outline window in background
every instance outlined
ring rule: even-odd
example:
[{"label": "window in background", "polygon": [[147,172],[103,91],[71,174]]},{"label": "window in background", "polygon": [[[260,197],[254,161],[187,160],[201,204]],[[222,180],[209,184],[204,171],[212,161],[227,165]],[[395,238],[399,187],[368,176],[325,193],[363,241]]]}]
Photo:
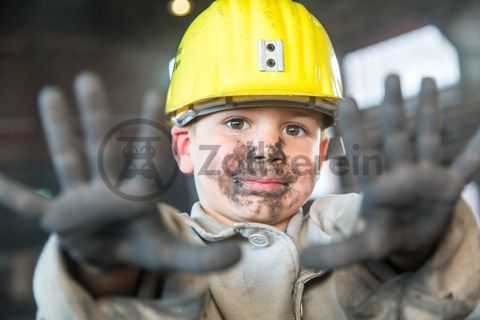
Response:
[{"label": "window in background", "polygon": [[336,175],[334,170],[332,170],[332,165],[329,159],[322,164],[320,172],[319,179],[316,183],[313,191],[308,200],[314,200],[322,195],[342,193],[340,176],[337,173]]},{"label": "window in background", "polygon": [[343,62],[347,95],[354,97],[361,107],[370,107],[379,104],[383,97],[383,83],[386,76],[390,73],[398,73],[401,78],[403,93],[405,97],[416,95],[419,89],[421,79],[426,76],[435,78],[440,88],[453,85],[459,81],[460,75],[458,52],[438,28],[433,25],[429,25],[352,52],[345,55]]}]

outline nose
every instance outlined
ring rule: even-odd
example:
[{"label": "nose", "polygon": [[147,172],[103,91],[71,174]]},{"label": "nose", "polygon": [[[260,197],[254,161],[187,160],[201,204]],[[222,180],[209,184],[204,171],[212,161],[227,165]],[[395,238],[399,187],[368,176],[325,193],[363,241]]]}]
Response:
[{"label": "nose", "polygon": [[269,161],[275,162],[280,161],[284,161],[286,157],[283,151],[284,143],[281,138],[281,133],[279,129],[275,128],[272,124],[268,124],[261,127],[256,130],[254,139],[250,143],[249,152],[252,157],[256,160]]}]

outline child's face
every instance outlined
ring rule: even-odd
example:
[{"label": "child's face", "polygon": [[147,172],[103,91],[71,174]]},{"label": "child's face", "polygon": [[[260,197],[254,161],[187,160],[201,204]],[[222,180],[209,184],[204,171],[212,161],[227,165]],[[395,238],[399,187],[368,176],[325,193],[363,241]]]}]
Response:
[{"label": "child's face", "polygon": [[[293,215],[307,200],[313,189],[318,176],[319,160],[326,150],[328,142],[321,135],[321,116],[318,112],[289,108],[260,107],[230,110],[214,113],[198,119],[194,125],[187,128],[174,128],[173,133],[179,157],[181,171],[194,173],[196,186],[200,202],[203,207],[233,221],[244,221],[259,222],[274,225],[281,223]],[[183,131],[183,138],[177,133]]]}]

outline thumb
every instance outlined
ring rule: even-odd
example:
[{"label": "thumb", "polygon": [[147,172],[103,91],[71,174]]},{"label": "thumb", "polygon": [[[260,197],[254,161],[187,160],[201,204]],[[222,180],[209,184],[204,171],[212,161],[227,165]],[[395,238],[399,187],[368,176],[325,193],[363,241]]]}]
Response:
[{"label": "thumb", "polygon": [[241,257],[241,251],[239,245],[233,242],[228,242],[211,244],[204,246],[191,245],[186,243],[177,242],[176,246],[173,251],[170,259],[168,259],[168,266],[176,270],[190,272],[206,272],[222,270],[227,268],[237,263]]}]

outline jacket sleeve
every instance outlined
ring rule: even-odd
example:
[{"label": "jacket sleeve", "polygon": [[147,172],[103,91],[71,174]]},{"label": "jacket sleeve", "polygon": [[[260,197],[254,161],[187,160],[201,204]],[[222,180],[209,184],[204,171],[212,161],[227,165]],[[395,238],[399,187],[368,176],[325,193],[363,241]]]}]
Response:
[{"label": "jacket sleeve", "polygon": [[[386,264],[378,263],[374,264],[370,263],[357,264],[334,272],[336,291],[342,306],[352,319],[464,319],[475,309],[480,299],[480,235],[477,222],[472,211],[462,198],[456,206],[453,218],[444,237],[431,257],[415,272],[397,274]],[[328,201],[320,201],[316,208],[320,226],[336,240],[351,234],[358,212],[361,196],[353,194],[332,198]]]},{"label": "jacket sleeve", "polygon": [[[207,277],[183,273],[173,273],[168,275],[160,298],[143,294],[142,297],[130,297],[114,296],[95,299],[70,275],[66,267],[66,262],[61,251],[58,236],[52,235],[46,244],[40,256],[34,273],[33,286],[34,295],[37,306],[37,319],[175,319],[198,319],[204,308],[208,290]],[[186,225],[176,210],[164,204],[159,205],[162,217],[169,228],[181,238],[187,241],[194,242],[198,241],[194,234]],[[139,285],[145,284],[145,288],[140,287],[138,291],[143,293],[147,291],[149,276],[156,276],[153,274],[147,274]]]}]

